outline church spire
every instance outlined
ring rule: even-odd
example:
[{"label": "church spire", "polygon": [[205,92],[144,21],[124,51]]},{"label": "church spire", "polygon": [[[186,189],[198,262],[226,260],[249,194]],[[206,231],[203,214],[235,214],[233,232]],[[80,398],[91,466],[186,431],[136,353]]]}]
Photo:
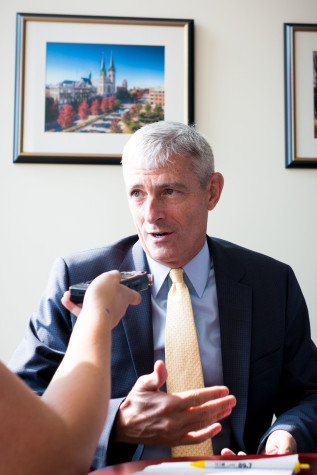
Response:
[{"label": "church spire", "polygon": [[106,72],[104,60],[104,53],[102,54],[101,67],[101,73],[104,73],[106,76]]},{"label": "church spire", "polygon": [[113,62],[112,50],[111,52],[110,63],[109,67],[109,71],[112,70],[114,71],[115,70]]},{"label": "church spire", "polygon": [[113,61],[112,50],[111,52],[110,61],[108,75],[109,78],[112,83],[115,84],[115,69]]}]

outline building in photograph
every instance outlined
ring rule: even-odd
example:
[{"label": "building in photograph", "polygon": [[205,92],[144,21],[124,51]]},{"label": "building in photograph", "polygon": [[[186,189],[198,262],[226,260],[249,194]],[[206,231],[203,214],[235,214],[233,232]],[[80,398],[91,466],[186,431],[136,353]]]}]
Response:
[{"label": "building in photograph", "polygon": [[98,90],[98,95],[102,97],[107,97],[115,95],[116,88],[115,83],[115,69],[114,67],[112,53],[111,53],[109,69],[107,74],[104,62],[104,55],[102,55],[101,67]]},{"label": "building in photograph", "polygon": [[71,103],[75,101],[82,102],[83,100],[87,100],[97,94],[97,88],[92,84],[91,77],[90,73],[88,78],[81,77],[79,81],[65,80],[61,82],[56,85],[51,85],[47,87],[47,96],[53,98],[59,105]]},{"label": "building in photograph", "polygon": [[107,75],[104,59],[104,55],[102,55],[98,88],[92,83],[91,72],[87,78],[81,77],[79,81],[69,80],[65,80],[55,85],[48,85],[46,88],[46,96],[52,98],[60,105],[71,103],[75,101],[80,102],[96,97],[97,95],[104,97],[115,96],[116,92],[115,78],[116,74],[112,54],[111,54],[109,68]]},{"label": "building in photograph", "polygon": [[159,105],[161,106],[164,111],[165,101],[165,92],[163,87],[158,87],[156,88],[151,88],[149,91],[149,101],[152,106]]}]

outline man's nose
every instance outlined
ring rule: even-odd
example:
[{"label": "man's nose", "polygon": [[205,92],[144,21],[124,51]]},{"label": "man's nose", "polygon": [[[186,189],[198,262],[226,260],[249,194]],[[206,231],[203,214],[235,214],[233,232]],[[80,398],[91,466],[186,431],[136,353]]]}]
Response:
[{"label": "man's nose", "polygon": [[164,216],[164,209],[163,205],[158,198],[152,197],[148,197],[145,204],[144,211],[144,219],[149,223],[153,223],[157,221],[158,219],[162,219]]}]

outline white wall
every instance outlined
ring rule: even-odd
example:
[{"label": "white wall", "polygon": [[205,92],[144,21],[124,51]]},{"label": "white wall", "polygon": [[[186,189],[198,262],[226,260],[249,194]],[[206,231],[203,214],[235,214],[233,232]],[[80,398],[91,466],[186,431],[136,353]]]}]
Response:
[{"label": "white wall", "polygon": [[16,12],[173,18],[195,19],[195,115],[197,128],[205,134],[214,148],[217,169],[225,175],[225,187],[221,202],[210,216],[209,233],[265,253],[292,265],[303,289],[310,311],[314,340],[317,341],[317,222],[316,218],[317,190],[317,170],[285,170],[284,165],[284,88],[283,65],[283,22],[317,23],[317,5],[315,0],[166,0],[154,3],[146,0],[111,2],[103,0],[56,0],[50,3],[39,0],[12,0],[1,7],[0,26],[0,43],[1,65],[0,71],[1,111],[0,118],[1,148],[0,171],[0,263],[1,314],[0,321],[0,359],[7,361],[22,337],[29,316],[35,309],[46,282],[53,258],[71,251],[103,244],[135,232],[126,204],[120,166],[12,164],[14,84],[15,30]]}]

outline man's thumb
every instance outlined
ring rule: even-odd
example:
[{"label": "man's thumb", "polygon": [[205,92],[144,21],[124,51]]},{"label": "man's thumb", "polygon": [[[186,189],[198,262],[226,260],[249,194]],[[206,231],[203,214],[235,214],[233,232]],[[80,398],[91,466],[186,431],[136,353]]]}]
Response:
[{"label": "man's thumb", "polygon": [[157,391],[161,388],[166,381],[167,377],[167,371],[164,361],[159,360],[155,363],[153,372],[147,375],[144,375],[138,379],[138,390]]}]

